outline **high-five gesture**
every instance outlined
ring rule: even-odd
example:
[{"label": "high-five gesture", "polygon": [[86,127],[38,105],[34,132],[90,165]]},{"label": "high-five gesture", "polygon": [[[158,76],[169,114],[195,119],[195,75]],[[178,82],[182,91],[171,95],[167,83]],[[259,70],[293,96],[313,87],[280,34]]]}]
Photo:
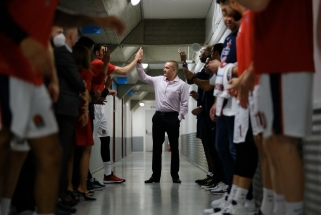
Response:
[{"label": "high-five gesture", "polygon": [[182,63],[186,62],[187,56],[186,58],[186,53],[179,48],[178,51],[179,55],[180,53],[180,58]]},{"label": "high-five gesture", "polygon": [[143,58],[143,50],[141,46],[139,50],[136,54],[135,57],[135,59],[137,63],[141,63]]}]

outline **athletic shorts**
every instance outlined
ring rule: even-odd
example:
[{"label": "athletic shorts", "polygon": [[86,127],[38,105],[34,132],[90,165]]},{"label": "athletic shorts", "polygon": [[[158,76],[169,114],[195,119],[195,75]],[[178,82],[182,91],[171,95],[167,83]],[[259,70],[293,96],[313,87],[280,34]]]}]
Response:
[{"label": "athletic shorts", "polygon": [[256,86],[255,86],[253,91],[249,96],[249,107],[245,109],[243,108],[239,105],[237,105],[237,109],[235,117],[234,132],[234,134],[233,139],[234,143],[241,143],[245,142],[246,136],[250,125],[252,128],[252,132],[254,136],[259,134],[263,132],[264,128],[264,124],[265,122],[264,120],[262,111],[259,104],[260,90],[260,86],[258,85]]},{"label": "athletic shorts", "polygon": [[95,117],[93,121],[93,128],[94,126],[93,133],[93,138],[100,137],[105,137],[110,136],[110,135],[108,131],[108,127],[107,120],[105,114],[105,106],[103,105],[96,104],[94,105],[95,113]]},{"label": "athletic shorts", "polygon": [[301,72],[299,73],[275,74],[264,74],[260,76],[261,93],[260,102],[263,113],[266,120],[266,125],[264,131],[264,137],[266,138],[272,135],[273,133],[277,135],[283,135],[298,138],[304,138],[308,136],[311,130],[312,120],[312,101],[313,79],[314,72]]},{"label": "athletic shorts", "polygon": [[14,136],[11,143],[14,149],[21,150],[29,150],[25,140],[31,138],[38,138],[53,134],[58,132],[58,128],[52,107],[52,102],[45,86],[43,85],[37,86],[16,78],[3,75],[0,75],[0,115],[1,121],[0,130],[2,126],[4,126],[10,129]]}]

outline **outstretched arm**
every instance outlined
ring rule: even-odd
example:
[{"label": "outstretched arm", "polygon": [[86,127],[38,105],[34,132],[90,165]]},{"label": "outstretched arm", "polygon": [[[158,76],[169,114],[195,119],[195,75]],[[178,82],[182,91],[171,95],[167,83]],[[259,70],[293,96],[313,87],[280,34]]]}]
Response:
[{"label": "outstretched arm", "polygon": [[238,4],[239,3],[245,7],[255,12],[259,12],[263,11],[267,7],[271,0],[237,0]]},{"label": "outstretched arm", "polygon": [[113,74],[123,75],[127,75],[130,71],[132,71],[141,57],[142,48],[140,48],[135,56],[135,59],[129,64],[124,67],[120,67],[116,66],[115,71],[114,69]]},{"label": "outstretched arm", "polygon": [[118,33],[116,34],[120,35],[124,32],[125,26],[123,22],[117,18],[113,16],[103,16],[84,14],[76,13],[72,11],[65,9],[61,7],[57,7],[56,13],[55,16],[54,25],[60,26],[63,27],[79,27],[89,25],[96,25],[107,28],[113,29]]}]

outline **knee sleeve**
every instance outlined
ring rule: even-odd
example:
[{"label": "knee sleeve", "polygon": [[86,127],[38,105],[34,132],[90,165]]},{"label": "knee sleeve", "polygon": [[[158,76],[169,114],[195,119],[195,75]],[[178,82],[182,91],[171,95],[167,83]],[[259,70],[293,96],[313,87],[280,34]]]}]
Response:
[{"label": "knee sleeve", "polygon": [[109,162],[110,160],[110,136],[106,137],[100,137],[101,143],[101,151],[100,149],[101,155],[103,162]]},{"label": "knee sleeve", "polygon": [[257,167],[258,159],[258,154],[257,149],[254,143],[254,141],[250,141],[243,143],[235,144],[236,150],[236,157],[235,174],[239,176],[249,178],[253,178],[254,175]]}]

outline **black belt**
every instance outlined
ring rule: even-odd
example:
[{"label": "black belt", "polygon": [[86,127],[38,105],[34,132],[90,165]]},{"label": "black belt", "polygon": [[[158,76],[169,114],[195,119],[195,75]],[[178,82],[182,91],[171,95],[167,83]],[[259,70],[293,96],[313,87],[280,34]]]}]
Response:
[{"label": "black belt", "polygon": [[175,111],[171,112],[166,112],[156,111],[156,114],[165,115],[174,115],[178,116],[179,113]]}]

